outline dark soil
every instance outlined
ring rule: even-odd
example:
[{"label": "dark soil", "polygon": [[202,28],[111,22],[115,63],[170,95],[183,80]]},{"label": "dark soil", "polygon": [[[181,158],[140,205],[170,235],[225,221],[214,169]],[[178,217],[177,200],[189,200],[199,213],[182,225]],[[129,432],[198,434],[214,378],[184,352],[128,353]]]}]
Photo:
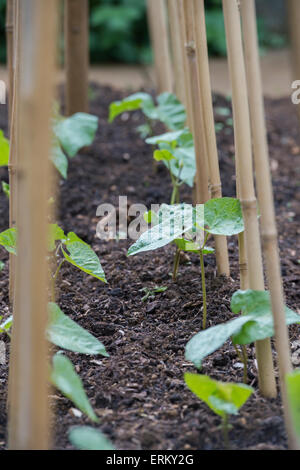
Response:
[{"label": "dark soil", "polygon": [[[139,138],[135,128],[144,122],[140,112],[118,118],[114,124],[107,124],[108,103],[126,95],[108,88],[95,88],[90,111],[101,119],[95,144],[71,161],[68,180],[60,182],[60,200],[59,223],[67,231],[74,231],[92,246],[99,256],[109,281],[106,285],[68,266],[63,268],[58,287],[59,304],[64,312],[102,341],[110,354],[110,358],[92,357],[68,353],[81,377],[90,400],[100,420],[99,428],[109,437],[118,449],[221,449],[223,445],[219,419],[184,386],[183,372],[196,370],[184,359],[185,344],[201,328],[202,312],[201,280],[199,262],[196,256],[186,257],[181,265],[177,282],[173,283],[170,277],[174,248],[169,246],[156,252],[127,258],[126,253],[131,241],[102,241],[96,238],[97,206],[105,202],[118,206],[118,195],[128,195],[128,205],[135,203],[147,204],[169,202],[171,190],[168,174],[163,166],[158,166],[154,173],[150,147]],[[268,132],[284,286],[287,305],[296,310],[299,293],[299,261],[296,254],[299,229],[296,222],[300,194],[297,165],[300,153],[299,125],[295,108],[287,99],[266,102]],[[278,449],[287,448],[280,399],[264,400],[257,391],[257,372],[255,365],[254,349],[251,345],[248,349],[249,359],[248,381],[256,391],[237,417],[232,418],[231,444],[233,449]],[[232,278],[226,279],[217,277],[214,255],[206,257],[209,326],[229,320],[233,316],[230,310],[230,297],[239,287],[239,280],[236,238],[228,239]],[[229,343],[204,361],[202,372],[220,380],[241,382],[243,372],[233,346]],[[71,448],[67,436],[68,429],[73,425],[88,423],[88,419],[74,416],[71,402],[53,390],[52,400],[56,406],[53,427],[54,448],[64,449]],[[233,134],[230,125],[226,125],[218,134],[224,196],[235,196],[235,190]],[[6,398],[7,364],[0,365],[0,448],[6,447]],[[8,316],[8,255],[1,249],[0,257],[6,264],[0,275],[0,315]],[[5,195],[0,193],[0,230],[8,228],[8,205]],[[143,302],[141,288],[157,286],[168,286],[167,291]],[[299,347],[299,327],[290,329],[293,352]],[[191,190],[185,186],[182,192],[182,201],[191,202]],[[216,108],[229,105],[223,97],[215,97]],[[1,106],[0,127],[6,129],[6,117]],[[0,169],[0,180],[7,180],[7,170]],[[218,122],[228,119],[215,113]],[[9,348],[9,339],[0,336]],[[162,128],[158,126],[156,132],[163,132]]]}]

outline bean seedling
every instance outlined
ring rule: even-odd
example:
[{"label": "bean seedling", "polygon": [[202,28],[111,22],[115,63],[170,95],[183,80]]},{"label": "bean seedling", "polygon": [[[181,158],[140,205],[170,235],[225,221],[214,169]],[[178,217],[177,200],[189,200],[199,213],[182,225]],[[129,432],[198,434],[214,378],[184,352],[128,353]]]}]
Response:
[{"label": "bean seedling", "polygon": [[209,408],[222,418],[222,428],[225,446],[227,449],[229,446],[229,431],[230,427],[228,419],[229,415],[237,415],[239,410],[249,398],[254,391],[253,388],[244,384],[232,383],[226,383],[214,380],[205,375],[186,373],[184,376],[187,386],[198,398],[206,403]]},{"label": "bean seedling", "polygon": [[[231,338],[234,345],[245,345],[274,336],[274,325],[269,293],[265,291],[257,291],[249,290],[243,291],[239,290],[233,296],[231,302],[231,309],[234,314],[242,313],[240,316],[225,323],[214,326],[198,333],[187,343],[185,354],[186,359],[192,362],[197,368],[201,368],[203,359],[215,351]],[[286,325],[300,324],[300,316],[286,306]],[[247,378],[247,358],[243,356],[244,367],[244,382]]]}]

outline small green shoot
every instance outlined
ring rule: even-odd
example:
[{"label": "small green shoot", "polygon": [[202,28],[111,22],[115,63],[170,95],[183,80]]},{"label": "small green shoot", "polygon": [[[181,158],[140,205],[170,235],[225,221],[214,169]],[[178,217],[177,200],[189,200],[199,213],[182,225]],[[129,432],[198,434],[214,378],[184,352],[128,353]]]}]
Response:
[{"label": "small green shoot", "polygon": [[161,287],[157,286],[153,288],[144,287],[139,291],[145,294],[142,298],[142,302],[146,302],[150,297],[155,297],[156,294],[165,292],[168,288],[169,287]]},{"label": "small green shoot", "polygon": [[300,446],[300,369],[294,371],[286,376],[286,381],[288,398],[291,412],[293,425],[299,441]]},{"label": "small green shoot", "polygon": [[7,183],[3,181],[2,182],[2,189],[5,194],[9,200],[10,197],[10,185]]},{"label": "small green shoot", "polygon": [[9,162],[9,148],[10,148],[8,139],[6,139],[2,130],[0,130],[0,167],[5,166],[7,166]]},{"label": "small green shoot", "polygon": [[222,427],[225,447],[229,449],[229,428],[228,415],[238,415],[239,410],[254,392],[253,388],[244,384],[232,383],[226,383],[214,380],[205,375],[186,373],[184,376],[187,386],[200,400],[204,401],[209,408],[222,418]]},{"label": "small green shoot", "polygon": [[75,426],[70,429],[69,433],[69,439],[73,446],[80,450],[114,450],[114,448],[110,441],[107,439],[105,435],[96,429],[89,426]]}]

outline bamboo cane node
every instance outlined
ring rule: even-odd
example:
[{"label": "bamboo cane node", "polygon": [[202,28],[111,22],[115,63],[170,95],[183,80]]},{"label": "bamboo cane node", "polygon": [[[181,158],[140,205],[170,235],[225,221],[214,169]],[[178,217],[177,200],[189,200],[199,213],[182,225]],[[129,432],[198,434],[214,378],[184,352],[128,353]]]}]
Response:
[{"label": "bamboo cane node", "polygon": [[275,231],[269,232],[262,232],[262,239],[264,243],[271,241],[276,241],[278,235],[276,229]]},{"label": "bamboo cane node", "polygon": [[8,166],[8,170],[9,174],[16,174],[17,170],[15,165],[9,163]]},{"label": "bamboo cane node", "polygon": [[195,56],[196,52],[195,42],[193,41],[191,41],[187,43],[186,42],[185,47],[186,51],[188,56],[191,57]]},{"label": "bamboo cane node", "polygon": [[213,185],[211,184],[209,188],[211,193],[212,198],[217,198],[221,197],[221,191],[222,187],[221,183],[219,184]]},{"label": "bamboo cane node", "polygon": [[7,23],[5,27],[7,33],[12,33],[14,30],[13,24],[9,23]]},{"label": "bamboo cane node", "polygon": [[240,262],[239,267],[240,272],[246,272],[248,271],[248,267],[247,263],[241,263]]},{"label": "bamboo cane node", "polygon": [[256,209],[257,207],[257,202],[256,198],[251,198],[253,199],[240,200],[242,208],[244,211]]}]

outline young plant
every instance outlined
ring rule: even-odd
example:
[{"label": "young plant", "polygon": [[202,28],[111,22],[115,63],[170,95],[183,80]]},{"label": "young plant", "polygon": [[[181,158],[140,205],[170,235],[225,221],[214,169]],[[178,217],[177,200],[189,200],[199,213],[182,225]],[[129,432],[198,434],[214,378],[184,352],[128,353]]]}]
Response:
[{"label": "young plant", "polygon": [[98,257],[89,245],[79,238],[75,233],[71,232],[65,235],[62,229],[56,224],[51,224],[50,227],[49,244],[48,248],[52,255],[52,264],[54,267],[51,277],[52,291],[52,302],[55,298],[55,284],[62,266],[66,261],[82,271],[106,283],[106,277]]},{"label": "young plant", "polygon": [[157,249],[172,243],[176,244],[176,252],[173,270],[173,280],[176,280],[181,251],[198,253],[200,260],[202,282],[203,304],[203,328],[206,329],[207,313],[206,292],[204,256],[213,252],[212,248],[206,246],[210,234],[231,236],[242,232],[244,228],[242,213],[239,200],[232,198],[222,198],[218,199],[212,199],[203,205],[199,205],[195,208],[188,204],[172,205],[162,205],[159,211],[156,215],[151,212],[151,217],[146,218],[147,221],[152,223],[152,227],[147,231],[142,234],[138,241],[131,246],[128,251],[128,256]]},{"label": "young plant", "polygon": [[229,448],[229,431],[230,427],[228,419],[230,415],[238,415],[239,410],[254,392],[253,388],[244,384],[232,383],[226,383],[214,380],[205,375],[186,373],[184,376],[187,386],[200,400],[204,401],[209,408],[222,418],[222,428],[225,446],[227,448]]},{"label": "young plant", "polygon": [[5,194],[9,200],[10,197],[10,188],[9,184],[5,183],[7,182],[2,181],[2,189]]},{"label": "young plant", "polygon": [[153,288],[151,288],[145,287],[139,290],[145,294],[142,298],[142,302],[146,302],[150,297],[155,297],[156,294],[165,292],[168,288],[169,287],[161,287],[157,286]]},{"label": "young plant", "polygon": [[[192,362],[197,368],[201,368],[203,359],[214,352],[219,348],[227,341],[231,339],[234,345],[245,345],[253,343],[257,341],[272,337],[274,334],[273,318],[269,292],[263,291],[258,291],[248,290],[244,291],[238,290],[233,296],[231,302],[231,309],[234,314],[238,314],[241,312],[240,316],[225,323],[214,326],[198,333],[186,344],[185,355],[186,359]],[[300,324],[300,316],[296,313],[286,307],[286,325]],[[247,381],[247,358],[243,357],[244,368],[244,381]]]},{"label": "young plant", "polygon": [[[56,266],[52,274],[52,300],[55,296],[55,283],[62,264],[66,261],[99,280],[106,282],[105,276],[98,257],[90,247],[72,232],[67,235],[57,225],[51,224],[49,230],[49,250],[52,255],[52,259]],[[48,307],[49,313],[49,321],[46,333],[48,340],[56,346],[73,352],[91,355],[100,354],[104,357],[108,357],[105,347],[100,341],[64,314],[56,303],[50,302]],[[78,408],[96,422],[97,418],[93,411],[83,388],[81,381],[69,359],[60,355],[55,355],[53,361],[53,368],[51,374],[51,381],[64,395],[73,401]],[[17,254],[17,231],[13,228],[0,233],[0,244],[10,253]],[[9,331],[12,325],[13,318],[9,317],[5,322],[0,325],[0,333],[10,334]]]},{"label": "young plant", "polygon": [[184,183],[192,188],[194,184],[194,180],[196,172],[195,151],[193,137],[187,128],[182,130],[173,132],[169,132],[162,135],[149,138],[145,141],[153,146],[157,145],[160,149],[154,151],[154,159],[157,161],[163,161],[169,171],[173,188],[170,204],[178,203],[180,202],[179,189]]},{"label": "young plant", "polygon": [[152,135],[153,133],[153,122],[159,121],[165,124],[168,129],[173,130],[183,129],[186,121],[186,114],[184,106],[179,102],[175,95],[165,92],[157,97],[157,104],[156,106],[151,95],[144,93],[136,93],[127,97],[121,101],[112,102],[109,108],[109,123],[113,122],[116,117],[125,112],[129,112],[139,110],[143,112],[147,124],[139,128],[143,136]]}]

